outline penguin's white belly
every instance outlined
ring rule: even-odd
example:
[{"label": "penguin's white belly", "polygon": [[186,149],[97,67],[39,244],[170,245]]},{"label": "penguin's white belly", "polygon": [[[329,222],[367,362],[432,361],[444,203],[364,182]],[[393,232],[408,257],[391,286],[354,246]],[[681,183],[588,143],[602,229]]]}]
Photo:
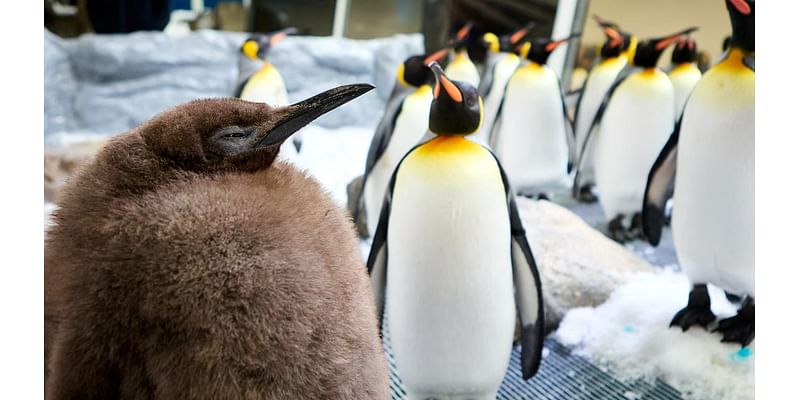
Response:
[{"label": "penguin's white belly", "polygon": [[[282,77],[276,68],[270,64],[267,64],[258,71],[248,80],[243,89],[240,98],[249,101],[266,103],[273,106],[284,106],[289,104],[287,91]],[[283,143],[280,149],[278,158],[295,163],[299,163],[299,155],[292,139]]]},{"label": "penguin's white belly", "polygon": [[477,88],[480,82],[480,75],[476,67],[466,55],[466,53],[457,56],[445,69],[445,73],[448,78],[455,81],[461,81],[466,82]]},{"label": "penguin's white belly", "polygon": [[368,232],[372,236],[376,230],[388,183],[398,164],[408,151],[416,145],[428,130],[430,104],[432,100],[432,91],[427,88],[411,94],[404,101],[399,115],[396,120],[392,137],[385,151],[379,158],[364,183],[364,195]]},{"label": "penguin's white belly", "polygon": [[493,397],[501,383],[509,362],[515,324],[514,291],[510,251],[510,223],[503,184],[494,160],[488,150],[474,156],[435,156],[422,161],[413,159],[414,152],[401,165],[395,186],[388,229],[387,304],[389,331],[400,377],[411,397],[468,398]]},{"label": "penguin's white belly", "polygon": [[679,119],[685,104],[690,94],[702,76],[702,74],[699,69],[693,65],[681,65],[671,72],[669,76],[673,84],[675,91],[675,100],[676,120]]},{"label": "penguin's white belly", "polygon": [[607,219],[611,220],[619,214],[628,216],[641,211],[643,198],[649,171],[674,128],[674,90],[668,77],[661,70],[648,73],[641,72],[631,76],[617,88],[606,110],[597,133],[595,153],[595,170],[599,200]]},{"label": "penguin's white belly", "polygon": [[[593,68],[586,82],[579,109],[575,119],[575,128],[576,142],[574,158],[578,161],[587,137],[589,128],[606,93],[612,85],[627,61],[627,57],[618,57],[603,62]],[[586,155],[581,167],[581,177],[583,182],[594,182],[594,147],[596,140],[591,141],[593,142],[586,145]]]},{"label": "penguin's white belly", "polygon": [[507,83],[520,63],[519,59],[516,55],[510,54],[502,57],[495,65],[491,88],[484,101],[484,115],[483,124],[479,132],[472,139],[484,144],[488,143],[490,134],[496,118],[499,108],[504,96]]},{"label": "penguin's white belly", "polygon": [[248,80],[243,89],[240,98],[249,101],[266,103],[275,106],[281,106],[288,105],[288,97],[284,82],[279,72],[269,64],[257,72]]},{"label": "penguin's white belly", "polygon": [[754,296],[755,228],[755,187],[754,123],[755,111],[754,75],[747,72],[711,71],[698,85],[687,104],[679,139],[672,225],[676,251],[682,268],[694,283],[712,283],[734,293]]},{"label": "penguin's white belly", "polygon": [[566,127],[561,96],[557,76],[549,68],[530,65],[519,69],[510,79],[503,108],[500,127],[495,142],[497,156],[500,160],[513,187],[517,189],[528,187],[541,187],[558,181],[567,175],[568,147],[566,139]]}]

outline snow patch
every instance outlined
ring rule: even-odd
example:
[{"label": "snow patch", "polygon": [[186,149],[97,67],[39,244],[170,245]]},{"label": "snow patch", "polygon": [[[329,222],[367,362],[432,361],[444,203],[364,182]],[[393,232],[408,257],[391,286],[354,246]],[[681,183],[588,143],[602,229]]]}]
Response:
[{"label": "snow patch", "polygon": [[[553,335],[556,340],[572,348],[573,352],[607,368],[612,368],[621,379],[628,380],[659,378],[682,392],[687,399],[716,399],[741,400],[754,398],[754,362],[755,342],[743,350],[740,345],[720,343],[721,335],[694,326],[684,333],[678,328],[667,328],[675,313],[686,305],[691,284],[684,275],[667,270],[656,273],[642,273],[627,284],[614,291],[607,302],[595,308],[576,308],[567,313],[559,328]],[[726,299],[723,290],[709,285],[712,309],[719,319],[734,315],[737,308]]]}]

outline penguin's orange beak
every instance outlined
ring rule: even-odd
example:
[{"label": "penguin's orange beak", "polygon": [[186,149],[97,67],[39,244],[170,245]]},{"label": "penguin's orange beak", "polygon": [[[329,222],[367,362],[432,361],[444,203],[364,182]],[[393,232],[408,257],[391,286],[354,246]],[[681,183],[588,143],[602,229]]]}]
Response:
[{"label": "penguin's orange beak", "polygon": [[736,9],[740,14],[745,15],[750,15],[751,11],[751,9],[750,5],[745,1],[747,0],[728,0]]},{"label": "penguin's orange beak", "polygon": [[470,31],[472,27],[472,23],[470,22],[469,22],[460,29],[459,30],[456,34],[456,40],[460,41],[465,39]]},{"label": "penguin's orange beak", "polygon": [[450,49],[450,47],[449,46],[441,49],[431,54],[424,59],[424,64],[427,65],[435,61],[441,61],[448,53]]},{"label": "penguin's orange beak", "polygon": [[434,98],[438,98],[443,87],[448,97],[458,103],[463,102],[463,97],[460,90],[449,80],[437,62],[433,62],[428,65],[433,72],[437,82],[434,88]]},{"label": "penguin's orange beak", "polygon": [[656,50],[662,50],[672,44],[683,36],[688,34],[697,30],[699,28],[693,27],[680,32],[679,32],[661,39],[657,42],[655,46]]},{"label": "penguin's orange beak", "polygon": [[615,47],[619,45],[623,42],[623,39],[621,35],[614,29],[610,27],[604,27],[603,30],[606,35],[611,39],[610,46]]},{"label": "penguin's orange beak", "polygon": [[293,134],[314,120],[332,110],[374,89],[374,85],[366,84],[354,84],[337,87],[281,109],[281,116],[256,144],[256,149],[281,144]]},{"label": "penguin's orange beak", "polygon": [[297,33],[297,28],[291,27],[280,31],[270,37],[269,44],[271,48],[276,45],[280,42],[284,40],[288,35]]},{"label": "penguin's orange beak", "polygon": [[532,28],[533,28],[534,24],[535,23],[531,22],[524,27],[520,29],[515,32],[509,37],[509,41],[511,45],[515,44],[525,37]]}]

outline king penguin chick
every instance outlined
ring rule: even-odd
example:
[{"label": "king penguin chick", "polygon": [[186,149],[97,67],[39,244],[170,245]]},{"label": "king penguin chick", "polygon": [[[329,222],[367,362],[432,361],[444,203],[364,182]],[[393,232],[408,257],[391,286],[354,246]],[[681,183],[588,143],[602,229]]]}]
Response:
[{"label": "king penguin chick", "polygon": [[664,222],[666,201],[672,196],[673,202],[672,233],[679,264],[693,285],[687,306],[676,314],[669,326],[680,326],[684,331],[696,324],[706,329],[716,318],[711,310],[707,284],[712,283],[728,292],[745,297],[736,316],[719,321],[715,330],[722,332],[722,341],[747,345],[754,339],[755,327],[755,18],[755,2],[751,0],[725,0],[733,32],[730,45],[723,60],[705,73],[689,96],[681,118],[650,172],[643,207],[644,233],[653,246],[659,243]]},{"label": "king penguin chick", "polygon": [[472,27],[472,23],[468,23],[458,30],[451,44],[452,47],[453,57],[446,67],[445,72],[451,79],[459,81],[464,81],[477,88],[480,82],[480,74],[477,68],[471,60],[468,54],[467,48],[468,42],[468,36]]},{"label": "king penguin chick", "polygon": [[594,14],[594,18],[606,36],[606,40],[599,50],[600,60],[591,68],[576,105],[574,123],[575,145],[573,159],[577,162],[580,158],[582,153],[586,152],[586,157],[583,161],[581,179],[578,183],[579,190],[573,196],[581,202],[592,203],[598,201],[592,190],[595,185],[594,168],[594,142],[587,142],[589,127],[608,90],[622,71],[633,57],[637,42],[636,37],[629,33],[624,31],[615,23],[603,19]]},{"label": "king penguin chick", "polygon": [[486,67],[480,81],[478,93],[484,100],[484,121],[480,130],[471,138],[485,145],[489,145],[489,137],[500,105],[503,99],[508,81],[520,63],[520,58],[515,52],[515,48],[525,37],[533,26],[532,22],[511,34],[498,37],[492,33],[485,33],[482,40],[488,45]]},{"label": "king penguin chick", "polygon": [[570,130],[571,122],[568,117],[560,80],[557,75],[546,63],[550,55],[557,47],[578,35],[573,35],[564,39],[537,38],[520,46],[520,55],[523,64],[513,74],[508,83],[490,138],[491,147],[506,170],[511,184],[522,194],[546,198],[547,193],[564,186],[568,175],[570,152],[574,144]]},{"label": "king penguin chick", "polygon": [[522,350],[522,377],[527,380],[536,373],[540,363],[544,334],[542,293],[538,272],[515,203],[514,192],[499,163],[489,149],[465,138],[479,129],[483,107],[476,89],[467,83],[450,80],[436,62],[431,67],[437,79],[430,110],[429,129],[436,136],[412,149],[398,165],[389,184],[367,264],[371,276],[378,313],[383,314],[385,297],[388,324],[398,372],[410,400],[435,399],[494,399],[508,367],[515,327],[515,307],[520,318]]},{"label": "king penguin chick", "polygon": [[66,187],[45,246],[45,398],[49,399],[281,399],[294,398],[389,399],[388,370],[376,327],[369,280],[364,271],[352,223],[318,183],[288,163],[274,162],[281,144],[300,128],[321,115],[372,89],[371,84],[341,86],[285,108],[233,99],[198,100],[172,108],[113,140]]},{"label": "king penguin chick", "polygon": [[[608,222],[608,235],[620,243],[641,237],[641,206],[649,170],[674,128],[675,120],[675,95],[673,86],[667,75],[656,66],[660,56],[666,48],[697,28],[691,28],[668,36],[650,39],[639,44],[633,59],[633,68],[624,70],[606,94],[588,130],[587,143],[595,140],[597,144],[593,148],[599,201]],[[579,191],[584,159],[588,156],[585,148],[577,169],[573,187],[573,196]]]},{"label": "king penguin chick", "polygon": [[673,84],[675,91],[676,120],[680,117],[687,99],[689,95],[701,77],[702,73],[697,64],[698,55],[696,42],[691,37],[686,37],[678,40],[674,47],[671,59],[671,66],[668,75]]},{"label": "king penguin chick", "polygon": [[[281,75],[278,70],[267,58],[270,50],[289,35],[296,33],[296,28],[288,28],[269,34],[254,34],[247,39],[240,48],[239,69],[239,76],[237,80],[237,86],[236,97],[249,101],[266,103],[275,107],[289,105],[287,90]],[[280,158],[294,162],[298,162],[299,152],[302,145],[301,134],[293,136],[290,142],[285,143],[280,153]]]},{"label": "king penguin chick", "polygon": [[[364,182],[359,199],[360,206],[364,207],[367,230],[370,236],[374,234],[380,214],[380,209],[387,185],[392,173],[404,155],[422,139],[427,130],[430,107],[430,103],[433,97],[431,84],[434,78],[427,64],[434,61],[440,61],[450,52],[448,47],[423,55],[417,55],[410,57],[398,67],[396,88],[389,100],[382,120],[376,129],[369,148],[364,174]],[[409,88],[412,92],[397,90],[398,87]],[[360,211],[356,216],[363,215]]]}]

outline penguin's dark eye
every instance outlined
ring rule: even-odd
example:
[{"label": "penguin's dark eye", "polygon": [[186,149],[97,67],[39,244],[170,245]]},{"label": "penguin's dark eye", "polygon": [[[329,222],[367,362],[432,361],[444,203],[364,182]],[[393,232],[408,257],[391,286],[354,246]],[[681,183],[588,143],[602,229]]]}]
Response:
[{"label": "penguin's dark eye", "polygon": [[222,128],[215,132],[212,136],[213,138],[222,139],[236,139],[248,137],[252,133],[252,129],[248,129],[237,126],[229,126]]}]

